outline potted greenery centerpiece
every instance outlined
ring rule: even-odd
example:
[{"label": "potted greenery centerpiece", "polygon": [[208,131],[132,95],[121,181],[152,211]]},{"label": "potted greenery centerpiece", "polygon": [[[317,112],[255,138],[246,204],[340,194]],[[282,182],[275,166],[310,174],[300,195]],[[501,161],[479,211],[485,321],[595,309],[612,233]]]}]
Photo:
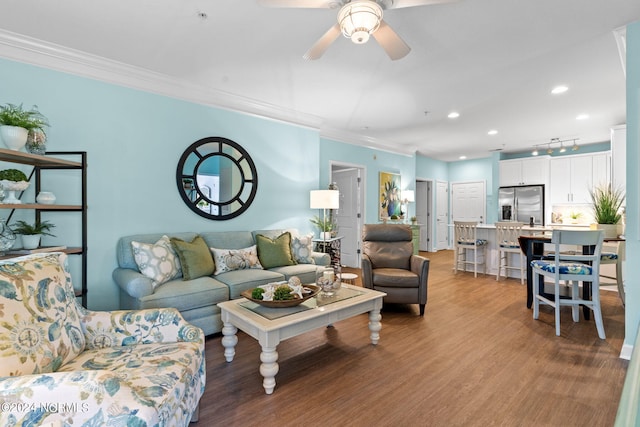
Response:
[{"label": "potted greenery centerpiece", "polygon": [[45,133],[43,128],[49,125],[47,119],[38,111],[37,106],[33,106],[31,110],[27,110],[23,109],[22,104],[16,105],[10,103],[0,107],[0,136],[7,147],[13,150],[20,150],[26,143],[29,136],[29,132],[32,132],[36,139],[44,144]]},{"label": "potted greenery centerpiece", "polygon": [[320,234],[320,238],[324,240],[331,238],[331,233],[334,228],[334,224],[330,218],[324,217],[326,218],[320,218],[319,216],[315,216],[309,221],[319,229]]},{"label": "potted greenery centerpiece", "polygon": [[46,235],[56,237],[49,231],[56,226],[48,221],[36,221],[33,225],[22,220],[18,220],[13,228],[14,232],[22,236],[23,247],[26,249],[34,249],[38,247],[40,243],[41,236]]},{"label": "potted greenery centerpiece", "polygon": [[596,187],[590,191],[592,201],[595,224],[590,228],[602,229],[606,238],[613,238],[622,233],[619,229],[619,223],[622,217],[623,205],[625,197],[624,192],[618,188],[613,188],[609,185]]},{"label": "potted greenery centerpiece", "polygon": [[0,171],[0,179],[1,189],[8,191],[1,203],[14,204],[20,204],[21,202],[15,195],[15,191],[23,191],[28,187],[29,183],[27,180],[27,176],[21,171],[16,169],[6,169]]}]

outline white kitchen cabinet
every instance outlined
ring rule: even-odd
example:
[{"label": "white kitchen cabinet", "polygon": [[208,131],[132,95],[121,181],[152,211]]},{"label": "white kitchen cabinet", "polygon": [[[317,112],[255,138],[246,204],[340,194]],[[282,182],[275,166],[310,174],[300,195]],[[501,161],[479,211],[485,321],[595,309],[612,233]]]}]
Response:
[{"label": "white kitchen cabinet", "polygon": [[549,179],[549,156],[538,157],[522,159],[504,160],[499,163],[500,178],[499,181],[501,187],[508,186],[547,184]]},{"label": "white kitchen cabinet", "polygon": [[601,185],[610,183],[610,161],[609,153],[592,154],[560,157],[550,159],[550,200],[552,205],[565,204],[582,204],[591,203],[590,191],[594,185]]},{"label": "white kitchen cabinet", "polygon": [[626,137],[627,133],[625,124],[611,128],[611,132],[612,180],[615,187],[626,191]]}]

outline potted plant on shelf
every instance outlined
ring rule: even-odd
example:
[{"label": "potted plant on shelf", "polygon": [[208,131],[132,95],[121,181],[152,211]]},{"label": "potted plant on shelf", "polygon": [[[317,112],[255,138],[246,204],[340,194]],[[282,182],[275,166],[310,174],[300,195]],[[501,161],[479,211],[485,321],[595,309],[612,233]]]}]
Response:
[{"label": "potted plant on shelf", "polygon": [[33,225],[22,220],[18,220],[13,228],[14,233],[21,234],[24,249],[34,249],[38,247],[40,243],[41,236],[46,235],[56,237],[49,231],[56,226],[48,221],[36,221]]},{"label": "potted plant on shelf", "polygon": [[38,144],[43,144],[46,137],[44,127],[49,126],[47,119],[38,110],[37,106],[33,106],[31,110],[26,110],[20,105],[8,104],[0,107],[0,135],[7,148],[18,151],[27,143],[30,131]]},{"label": "potted plant on shelf", "polygon": [[411,216],[410,221],[411,219],[411,224],[413,225],[417,225],[417,217],[415,216]]},{"label": "potted plant on shelf", "polygon": [[2,189],[8,191],[1,203],[12,204],[20,204],[21,202],[15,195],[15,191],[24,191],[29,186],[29,182],[27,181],[27,177],[22,171],[15,169],[7,169],[0,171],[0,184]]},{"label": "potted plant on shelf", "polygon": [[320,218],[319,216],[315,216],[309,221],[319,229],[320,234],[320,238],[324,240],[331,238],[331,233],[334,228],[334,224],[330,218]]},{"label": "potted plant on shelf", "polygon": [[623,208],[622,208],[625,198],[624,192],[618,188],[613,189],[610,185],[594,187],[590,192],[595,223],[590,228],[604,230],[604,234],[605,238],[614,238],[621,234],[621,230],[619,230],[619,223],[622,217]]}]

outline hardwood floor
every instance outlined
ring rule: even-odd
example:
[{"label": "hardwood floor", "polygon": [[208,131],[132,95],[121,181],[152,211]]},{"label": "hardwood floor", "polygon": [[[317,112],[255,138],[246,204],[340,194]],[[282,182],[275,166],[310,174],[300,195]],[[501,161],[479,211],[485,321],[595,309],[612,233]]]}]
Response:
[{"label": "hardwood floor", "polygon": [[602,303],[606,340],[599,340],[593,320],[573,323],[569,307],[562,311],[562,335],[556,338],[552,308],[542,307],[540,320],[532,320],[532,311],[526,308],[526,288],[514,279],[496,281],[494,276],[480,276],[475,280],[472,273],[452,273],[453,254],[449,251],[422,254],[431,259],[428,300],[424,318],[418,317],[418,305],[385,306],[382,313],[381,341],[376,347],[370,344],[366,314],[282,342],[278,347],[280,370],[276,377],[276,388],[272,395],[265,395],[259,370],[260,345],[248,336],[239,332],[235,359],[230,363],[225,362],[220,334],[206,339],[207,387],[201,402],[199,426],[314,426],[318,425],[371,426],[612,426],[628,362],[619,358],[624,336],[624,310],[615,292],[602,292]]}]

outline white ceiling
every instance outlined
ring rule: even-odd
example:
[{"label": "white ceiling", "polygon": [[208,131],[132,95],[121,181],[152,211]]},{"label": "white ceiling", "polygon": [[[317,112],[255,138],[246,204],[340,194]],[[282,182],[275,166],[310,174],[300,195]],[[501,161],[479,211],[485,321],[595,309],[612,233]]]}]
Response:
[{"label": "white ceiling", "polygon": [[[613,31],[640,18],[640,0],[461,0],[455,3],[388,10],[383,18],[413,49],[405,58],[392,62],[373,38],[366,45],[356,45],[341,36],[318,61],[306,61],[301,56],[335,22],[337,10],[264,8],[254,0],[75,0],[53,1],[31,0],[2,0],[1,29],[163,74],[229,96],[254,102],[274,111],[294,111],[305,117],[314,117],[322,135],[334,139],[407,153],[414,152],[445,161],[488,156],[491,150],[503,148],[505,152],[524,151],[555,138],[568,139],[579,138],[578,144],[608,141],[610,126],[625,123],[625,76]],[[550,95],[552,87],[565,83],[570,89],[563,95]],[[453,109],[461,114],[456,120],[446,118]],[[576,121],[577,114],[590,114],[589,120]],[[486,134],[491,128],[499,131],[494,137]],[[209,17],[204,20],[197,16],[201,11]]]}]

